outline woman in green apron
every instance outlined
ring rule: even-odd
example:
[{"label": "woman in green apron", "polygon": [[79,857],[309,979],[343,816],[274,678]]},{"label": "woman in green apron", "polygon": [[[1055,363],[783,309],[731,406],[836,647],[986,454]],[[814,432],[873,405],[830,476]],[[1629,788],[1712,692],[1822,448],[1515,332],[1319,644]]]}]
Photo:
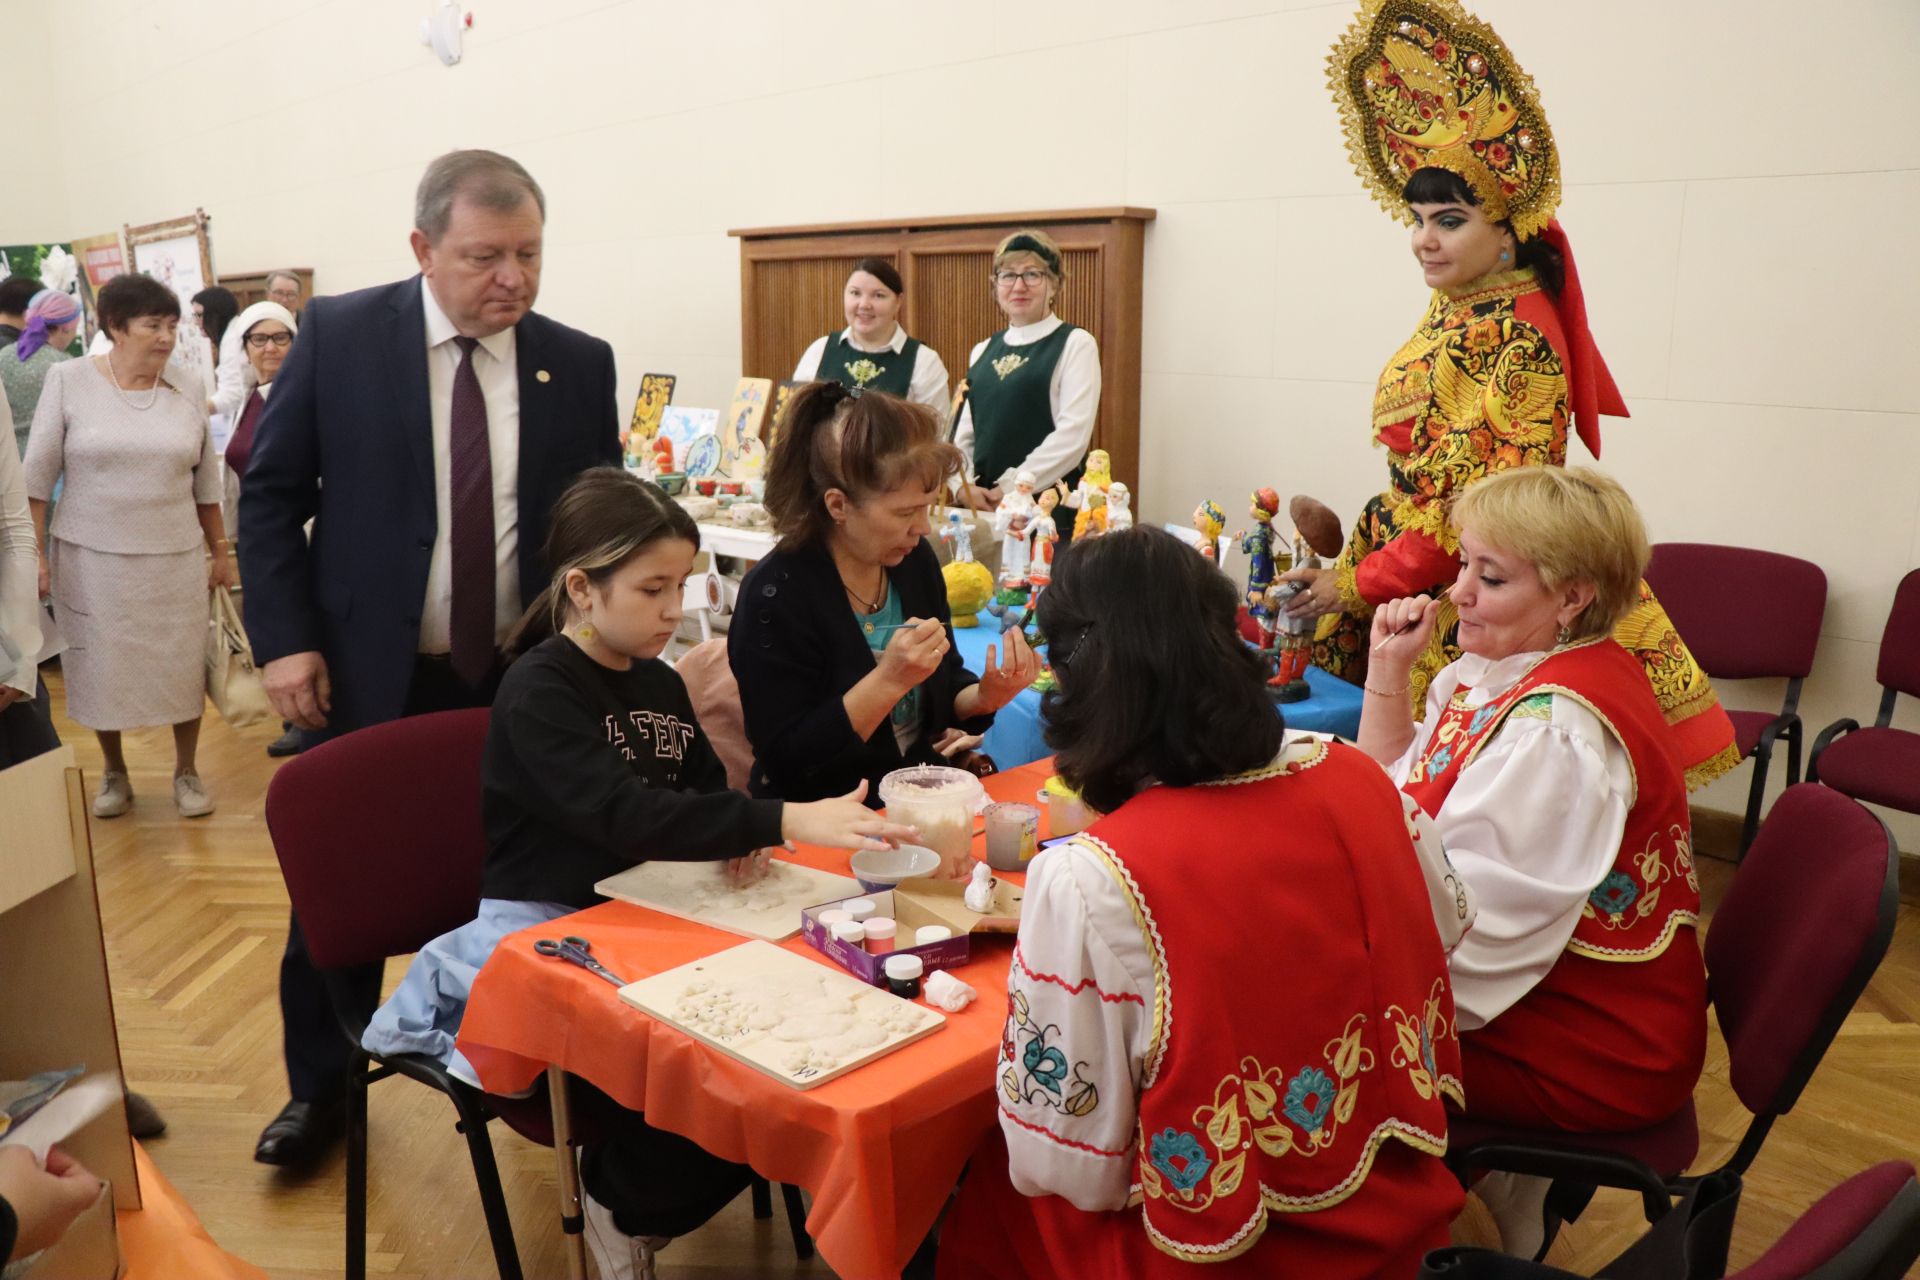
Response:
[{"label": "woman in green apron", "polygon": [[[1004,239],[996,251],[991,268],[995,299],[1010,326],[974,347],[969,360],[969,396],[954,439],[966,458],[971,506],[993,512],[1020,472],[1033,472],[1036,492],[1064,481],[1070,490],[1078,483],[1091,440],[1102,386],[1098,347],[1091,333],[1062,321],[1052,310],[1065,278],[1060,248],[1042,231],[1027,228]],[[1062,522],[1060,545],[1069,541],[1071,527]]]},{"label": "woman in green apron", "polygon": [[949,378],[938,352],[907,335],[897,319],[904,293],[903,281],[895,267],[883,258],[869,257],[857,261],[842,293],[846,327],[815,340],[804,352],[793,374],[794,381],[836,380],[846,387],[879,390],[929,407],[943,424],[949,411]]}]

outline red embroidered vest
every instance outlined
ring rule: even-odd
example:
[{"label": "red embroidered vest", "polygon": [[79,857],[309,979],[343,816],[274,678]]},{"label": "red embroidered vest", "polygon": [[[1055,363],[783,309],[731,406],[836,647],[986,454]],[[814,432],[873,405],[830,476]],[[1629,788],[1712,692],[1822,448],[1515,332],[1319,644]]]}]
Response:
[{"label": "red embroidered vest", "polygon": [[1203,787],[1149,789],[1094,825],[1081,839],[1107,857],[1152,945],[1156,976],[1153,1038],[1141,1081],[1137,1173],[1146,1229],[1158,1248],[1191,1262],[1235,1257],[1258,1241],[1269,1211],[1306,1214],[1362,1193],[1376,1150],[1391,1137],[1436,1156],[1445,1152],[1444,1095],[1461,1101],[1459,1047],[1447,970],[1422,873],[1392,784],[1373,762],[1351,747],[1324,744],[1306,759]]},{"label": "red embroidered vest", "polygon": [[1629,753],[1636,795],[1613,867],[1589,895],[1567,949],[1602,961],[1648,961],[1662,954],[1680,927],[1697,924],[1701,897],[1691,849],[1690,822],[1684,779],[1671,757],[1671,734],[1640,662],[1609,638],[1554,652],[1540,661],[1506,692],[1475,709],[1462,705],[1462,688],[1444,708],[1403,789],[1430,815],[1437,815],[1461,773],[1527,699],[1543,695],[1570,697],[1593,712]]}]

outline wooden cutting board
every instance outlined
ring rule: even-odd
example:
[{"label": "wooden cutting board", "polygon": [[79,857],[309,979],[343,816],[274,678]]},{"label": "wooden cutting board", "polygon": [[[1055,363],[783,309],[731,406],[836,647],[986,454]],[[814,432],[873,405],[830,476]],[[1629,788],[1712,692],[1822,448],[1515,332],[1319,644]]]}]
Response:
[{"label": "wooden cutting board", "polygon": [[795,1089],[808,1090],[873,1061],[943,1027],[945,1015],[866,984],[836,967],[762,941],[751,941],[622,987],[619,998]]},{"label": "wooden cutting board", "polygon": [[800,932],[802,908],[861,894],[857,880],[775,858],[765,879],[755,885],[735,890],[726,884],[724,862],[645,862],[595,884],[597,893],[752,938],[781,941]]}]

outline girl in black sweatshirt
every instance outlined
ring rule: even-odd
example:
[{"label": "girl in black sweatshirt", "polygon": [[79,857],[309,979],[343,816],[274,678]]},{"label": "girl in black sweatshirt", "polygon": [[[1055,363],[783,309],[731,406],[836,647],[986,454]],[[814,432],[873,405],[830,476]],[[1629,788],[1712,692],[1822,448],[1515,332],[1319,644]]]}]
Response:
[{"label": "girl in black sweatshirt", "polygon": [[[692,517],[656,487],[613,467],[586,471],[554,505],[545,551],[556,573],[507,641],[515,654],[493,704],[483,768],[483,819],[489,846],[478,919],[432,942],[415,957],[404,982],[369,1024],[362,1043],[374,1053],[426,1053],[475,1086],[479,1081],[453,1046],[472,979],[505,935],[601,901],[594,883],[643,860],[727,861],[727,875],[742,884],[764,871],[766,850],[787,840],[849,848],[876,847],[913,837],[864,806],[864,784],[848,795],[809,803],[757,800],[727,788],[724,767],[701,732],[683,682],[660,658],[680,622],[682,592],[699,545]],[[637,1274],[660,1240],[698,1227],[745,1186],[750,1173],[630,1114],[618,1133],[582,1156],[590,1239],[604,1275]]]}]

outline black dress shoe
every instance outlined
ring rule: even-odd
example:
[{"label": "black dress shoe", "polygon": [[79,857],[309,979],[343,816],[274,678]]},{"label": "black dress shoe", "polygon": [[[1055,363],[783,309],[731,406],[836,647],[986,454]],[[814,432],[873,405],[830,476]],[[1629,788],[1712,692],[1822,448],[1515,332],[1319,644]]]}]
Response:
[{"label": "black dress shoe", "polygon": [[302,731],[299,727],[288,726],[280,737],[268,746],[266,750],[269,757],[280,758],[296,755],[304,751],[306,744]]},{"label": "black dress shoe", "polygon": [[166,1122],[149,1099],[142,1094],[130,1090],[125,1093],[125,1103],[129,1129],[133,1137],[141,1139],[157,1138],[165,1133],[167,1127]]},{"label": "black dress shoe", "polygon": [[310,1103],[290,1101],[264,1129],[257,1143],[254,1157],[256,1161],[270,1165],[285,1166],[304,1164],[322,1155],[344,1136],[345,1128],[344,1104],[337,1100]]}]

